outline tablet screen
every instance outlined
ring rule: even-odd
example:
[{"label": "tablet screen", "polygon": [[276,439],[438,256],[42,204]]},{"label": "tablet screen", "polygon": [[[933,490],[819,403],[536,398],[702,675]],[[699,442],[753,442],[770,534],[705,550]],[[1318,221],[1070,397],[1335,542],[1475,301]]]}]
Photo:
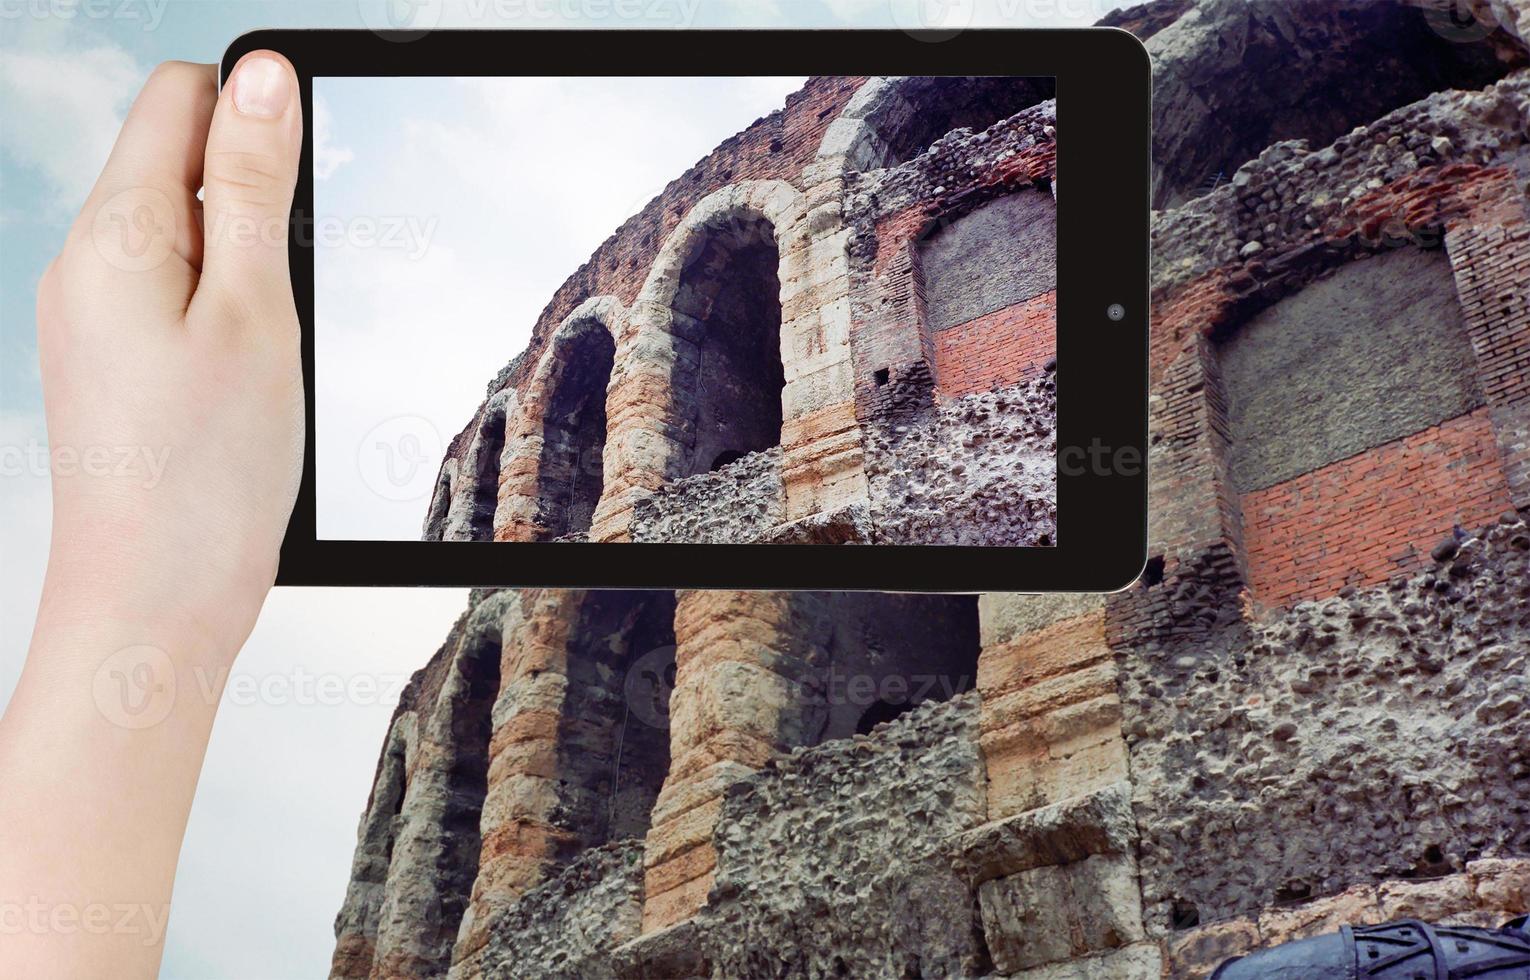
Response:
[{"label": "tablet screen", "polygon": [[1021,77],[415,77],[315,77],[312,128],[316,516],[318,537],[331,540],[576,541],[1051,547],[1068,531],[1057,526],[1057,111],[1052,79]]}]

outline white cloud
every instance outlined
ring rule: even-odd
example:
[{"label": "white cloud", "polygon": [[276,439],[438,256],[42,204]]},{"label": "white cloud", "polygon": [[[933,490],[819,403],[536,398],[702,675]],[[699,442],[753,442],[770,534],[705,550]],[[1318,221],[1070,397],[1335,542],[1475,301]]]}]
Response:
[{"label": "white cloud", "polygon": [[354,153],[350,148],[338,145],[334,141],[332,113],[326,100],[316,95],[313,101],[314,178],[319,181],[328,180],[341,166],[354,160]]},{"label": "white cloud", "polygon": [[52,192],[48,204],[53,211],[74,212],[85,199],[108,156],[131,99],[145,74],[133,57],[117,45],[99,44],[83,49],[56,48],[9,51],[0,63],[0,99],[6,112],[4,151],[20,165],[37,171]]}]

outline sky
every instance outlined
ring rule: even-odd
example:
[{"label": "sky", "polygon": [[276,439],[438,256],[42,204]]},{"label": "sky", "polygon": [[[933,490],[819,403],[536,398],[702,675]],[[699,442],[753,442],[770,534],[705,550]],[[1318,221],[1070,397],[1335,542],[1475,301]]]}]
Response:
[{"label": "sky", "polygon": [[782,106],[804,77],[761,78],[321,78],[315,84],[315,211],[319,229],[315,279],[317,516],[321,538],[417,540],[446,443],[469,422],[494,374],[527,344],[533,324],[557,288],[621,223],[726,137]]},{"label": "sky", "polygon": [[[173,59],[214,62],[234,36],[260,27],[836,27],[1084,26],[1121,4],[1118,0],[188,0],[0,0],[0,708],[9,698],[25,655],[46,558],[49,511],[47,474],[28,467],[32,447],[45,445],[33,318],[36,284],[92,184],[132,98],[156,62]],[[465,590],[276,589],[236,666],[213,734],[182,853],[161,976],[173,980],[283,980],[326,975],[359,821],[397,689],[435,651],[466,602]],[[492,373],[518,350],[551,289],[537,296],[535,282],[561,282],[623,219],[715,144],[764,113],[785,93],[776,82],[739,80],[690,118],[648,107],[685,139],[652,141],[643,157],[622,150],[620,167],[602,166],[600,156],[541,158],[533,166],[581,173],[589,193],[537,216],[513,186],[484,169],[472,176],[501,210],[492,221],[541,223],[547,253],[523,257],[526,268],[492,270],[495,293],[477,293],[451,308],[472,311],[491,301],[504,303],[500,321],[466,313],[453,319],[462,337],[485,346],[482,360],[389,413],[444,419],[441,438],[452,436],[475,407]],[[322,167],[331,181],[376,167],[383,132],[399,133],[410,114],[442,136],[475,145],[485,160],[504,156],[517,115],[535,111],[470,82],[451,84],[459,99],[429,111],[355,120],[355,93],[335,88]],[[449,220],[450,183],[426,179],[399,206],[441,217],[414,274],[418,284],[476,279],[495,253],[481,246],[491,220],[467,224]],[[376,527],[418,528],[423,504],[371,506]],[[337,422],[337,473],[345,446],[369,420],[364,415]],[[364,319],[364,303],[338,332],[405,329]],[[362,254],[355,263],[398,261],[398,257]],[[486,125],[464,126],[475,106]],[[541,126],[558,126],[551,112],[542,112]],[[614,112],[617,127],[639,123]],[[575,85],[557,98],[582,98]],[[420,138],[422,159],[434,150]]]}]

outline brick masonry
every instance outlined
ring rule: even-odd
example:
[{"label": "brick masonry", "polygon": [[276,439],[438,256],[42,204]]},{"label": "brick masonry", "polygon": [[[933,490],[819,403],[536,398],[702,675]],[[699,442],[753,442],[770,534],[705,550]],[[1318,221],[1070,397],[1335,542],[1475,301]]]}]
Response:
[{"label": "brick masonry", "polygon": [[937,394],[948,398],[992,390],[1039,376],[1056,356],[1056,292],[1051,291],[1020,303],[986,314],[933,335],[934,367]]},{"label": "brick masonry", "polygon": [[1479,409],[1241,498],[1249,587],[1260,602],[1277,606],[1336,593],[1346,586],[1370,585],[1422,568],[1443,531],[1456,525],[1469,529],[1487,523],[1510,507],[1509,488],[1505,480],[1488,411]]}]

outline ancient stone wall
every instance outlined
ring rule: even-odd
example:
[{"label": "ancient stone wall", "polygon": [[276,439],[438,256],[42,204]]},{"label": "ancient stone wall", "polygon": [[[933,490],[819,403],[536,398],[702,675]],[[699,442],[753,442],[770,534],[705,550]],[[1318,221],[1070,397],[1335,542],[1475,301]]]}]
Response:
[{"label": "ancient stone wall", "polygon": [[[1149,564],[1138,584],[1111,596],[898,597],[861,594],[479,592],[446,644],[412,682],[388,731],[337,928],[336,977],[1006,976],[1036,980],[1203,978],[1227,956],[1327,930],[1406,916],[1492,926],[1530,907],[1530,664],[1530,91],[1523,11],[1507,0],[1473,0],[1479,22],[1441,21],[1425,0],[1161,0],[1108,18],[1147,37],[1154,60],[1159,202],[1154,222]],[[1054,93],[1037,80],[814,79],[779,112],[724,144],[628,223],[556,295],[527,354],[506,368],[444,465],[426,536],[699,540],[864,541],[937,535],[936,511],[992,520],[983,495],[952,496],[950,480],[1000,467],[1023,474],[1050,452],[1055,377],[1045,329],[1050,259],[1024,229],[1044,227],[1058,205]],[[710,317],[752,330],[762,305],[722,285],[773,247],[780,304],[780,444],[761,447],[708,419],[703,397],[676,384],[704,353]],[[587,427],[550,428],[547,413],[582,342],[612,340],[598,505],[547,508],[543,486],[579,493],[542,460],[587,443]],[[1024,267],[1011,276],[984,276],[988,261]],[[1037,514],[1007,532],[1041,533]]]},{"label": "ancient stone wall", "polygon": [[618,951],[626,975],[734,977],[783,976],[965,976],[980,973],[987,961],[969,887],[954,870],[945,846],[956,834],[981,824],[985,813],[983,767],[974,737],[976,706],[970,695],[917,709],[865,736],[793,751],[731,787],[723,800],[716,839],[718,870],[706,909],[674,934],[648,936]]},{"label": "ancient stone wall", "polygon": [[1121,650],[1123,727],[1128,742],[1141,846],[1143,900],[1150,920],[1163,929],[1185,920],[1210,921],[1335,893],[1360,882],[1461,871],[1476,858],[1530,854],[1530,732],[1523,709],[1530,692],[1530,620],[1523,595],[1530,576],[1530,530],[1512,514],[1451,549],[1445,559],[1417,576],[1300,605],[1271,620],[1233,625],[1195,643],[1165,643]]},{"label": "ancient stone wall", "polygon": [[781,475],[781,455],[778,448],[751,453],[716,470],[673,482],[635,505],[631,535],[635,542],[720,543],[763,540],[786,520],[785,493]]}]

